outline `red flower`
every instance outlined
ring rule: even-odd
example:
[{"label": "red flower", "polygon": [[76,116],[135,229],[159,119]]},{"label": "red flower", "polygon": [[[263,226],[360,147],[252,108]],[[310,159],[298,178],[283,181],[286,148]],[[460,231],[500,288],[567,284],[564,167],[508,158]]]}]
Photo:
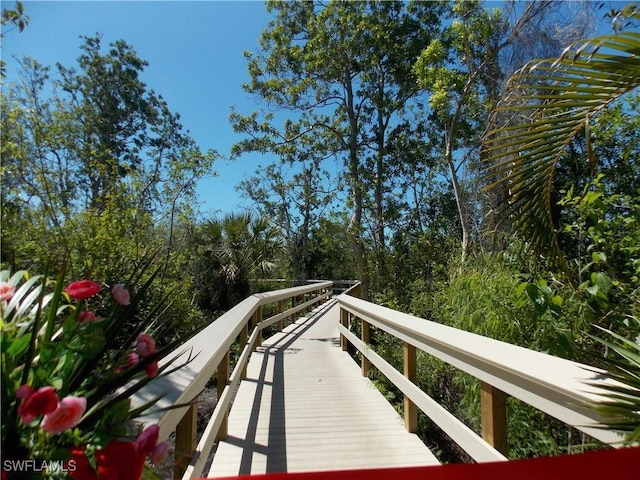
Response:
[{"label": "red flower", "polygon": [[145,457],[153,453],[157,443],[159,436],[159,429],[158,425],[154,424],[149,426],[141,433],[136,441],[136,452]]},{"label": "red flower", "polygon": [[75,461],[75,470],[68,473],[70,477],[80,480],[140,480],[144,466],[145,456],[137,452],[136,443],[128,441],[112,440],[105,448],[96,452],[95,456],[97,464],[97,471],[93,470],[88,461],[83,447],[76,447],[71,450],[72,460]]},{"label": "red flower", "polygon": [[147,375],[147,376],[152,378],[156,376],[157,376],[159,369],[158,361],[154,360],[149,364],[145,367],[145,371]]},{"label": "red flower", "polygon": [[53,387],[43,387],[34,392],[29,386],[22,386],[18,389],[17,396],[23,399],[18,409],[18,413],[22,418],[24,424],[31,423],[34,419],[40,415],[48,414],[56,410],[59,399]]},{"label": "red flower", "polygon": [[95,295],[99,292],[101,288],[99,284],[91,280],[79,280],[71,283],[65,288],[65,292],[69,295],[69,297],[76,300],[80,300],[89,298]]}]

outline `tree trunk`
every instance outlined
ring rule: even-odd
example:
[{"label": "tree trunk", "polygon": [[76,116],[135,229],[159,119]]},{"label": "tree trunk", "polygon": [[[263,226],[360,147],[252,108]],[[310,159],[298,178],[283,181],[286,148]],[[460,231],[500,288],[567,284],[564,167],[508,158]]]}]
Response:
[{"label": "tree trunk", "polygon": [[466,206],[458,179],[457,173],[454,162],[451,144],[452,140],[451,137],[447,139],[445,157],[450,171],[452,184],[454,189],[454,194],[458,211],[462,234],[461,257],[461,262],[464,262],[470,251],[470,221]]},{"label": "tree trunk", "polygon": [[384,208],[383,204],[384,200],[383,190],[385,177],[384,166],[385,136],[384,137],[385,127],[383,113],[380,107],[378,108],[377,131],[377,145],[376,166],[375,189],[374,197],[376,212],[376,225],[377,253],[376,257],[378,278],[378,284],[381,285],[386,281],[386,264],[385,260],[386,252],[386,243],[384,227]]},{"label": "tree trunk", "polygon": [[305,169],[303,179],[304,204],[302,231],[302,237],[301,260],[299,280],[303,282],[308,279],[308,249],[309,231],[311,219],[311,211],[310,202],[311,190],[310,179],[311,171]]},{"label": "tree trunk", "polygon": [[350,75],[345,83],[347,110],[349,121],[349,141],[348,145],[349,153],[349,171],[351,179],[354,208],[354,212],[349,227],[352,244],[358,267],[358,279],[361,283],[362,287],[362,294],[361,298],[368,300],[369,280],[367,269],[367,262],[364,243],[362,237],[363,189],[360,173],[360,163],[358,153],[358,122],[354,106],[354,98],[352,85]]}]

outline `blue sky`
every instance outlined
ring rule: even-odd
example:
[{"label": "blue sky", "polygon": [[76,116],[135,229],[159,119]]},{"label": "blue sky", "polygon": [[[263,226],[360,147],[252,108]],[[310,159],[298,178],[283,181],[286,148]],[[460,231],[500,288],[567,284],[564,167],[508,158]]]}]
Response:
[{"label": "blue sky", "polygon": [[[243,52],[257,50],[259,36],[271,19],[262,1],[43,1],[23,0],[30,23],[23,32],[8,31],[3,39],[2,57],[7,64],[8,82],[15,78],[15,62],[12,55],[32,57],[43,64],[54,66],[57,62],[73,67],[80,52],[81,36],[92,36],[99,32],[104,35],[103,44],[122,39],[134,47],[140,57],[150,63],[142,77],[148,86],[164,97],[172,112],[180,114],[185,127],[203,150],[214,149],[227,157],[232,143],[242,138],[233,132],[227,118],[233,104],[240,113],[249,114],[260,107],[240,86],[249,80]],[[246,155],[233,162],[221,160],[214,165],[219,176],[201,180],[198,187],[202,213],[207,216],[230,211],[250,205],[234,188],[240,181],[253,174],[260,165],[265,166],[270,160],[256,155]],[[15,2],[2,0],[2,8],[11,8]],[[606,2],[607,6],[622,6],[627,2]]]},{"label": "blue sky", "polygon": [[[165,98],[172,112],[180,114],[183,125],[203,150],[212,148],[227,156],[233,142],[239,139],[228,123],[229,108],[234,104],[240,113],[249,113],[260,107],[240,86],[249,80],[243,51],[256,50],[259,36],[270,20],[262,1],[214,1],[182,2],[146,1],[142,2],[62,1],[23,1],[30,23],[23,32],[8,31],[3,39],[2,57],[7,64],[7,81],[15,77],[15,62],[12,57],[26,55],[52,67],[58,62],[70,68],[80,54],[81,36],[92,36],[99,32],[104,35],[103,44],[122,39],[134,47],[140,57],[150,63],[141,78],[147,85]],[[227,212],[249,204],[234,189],[236,184],[266,161],[255,156],[247,155],[234,162],[223,160],[216,162],[217,177],[200,180],[198,191],[203,214],[208,217],[218,211]],[[15,2],[2,1],[2,8],[11,8]]]}]

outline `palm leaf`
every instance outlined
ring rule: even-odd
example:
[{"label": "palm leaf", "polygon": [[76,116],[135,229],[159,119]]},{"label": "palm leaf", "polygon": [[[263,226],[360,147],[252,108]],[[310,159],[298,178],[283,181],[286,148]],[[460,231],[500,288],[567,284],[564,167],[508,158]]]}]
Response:
[{"label": "palm leaf", "polygon": [[508,81],[503,98],[493,115],[493,125],[483,139],[483,157],[488,185],[486,189],[501,189],[506,192],[507,202],[502,207],[502,216],[512,216],[515,226],[532,244],[538,252],[546,256],[559,266],[563,263],[552,216],[553,200],[553,180],[557,164],[574,138],[584,131],[589,145],[588,130],[590,119],[609,104],[640,86],[640,33],[628,32],[611,36],[597,37],[577,47],[569,47],[560,58],[532,61],[512,76]]},{"label": "palm leaf", "polygon": [[605,395],[606,399],[591,406],[605,416],[606,420],[603,426],[620,432],[625,435],[625,442],[631,444],[640,441],[640,344],[626,338],[602,327],[596,327],[613,339],[611,340],[589,335],[593,339],[615,353],[615,357],[604,357],[600,359],[606,363],[608,369],[606,376],[617,383],[607,384],[597,383],[598,387],[607,392]]}]

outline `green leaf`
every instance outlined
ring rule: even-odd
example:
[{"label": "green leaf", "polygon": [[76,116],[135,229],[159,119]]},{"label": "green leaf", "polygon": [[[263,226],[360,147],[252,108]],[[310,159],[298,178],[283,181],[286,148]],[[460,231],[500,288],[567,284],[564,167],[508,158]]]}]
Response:
[{"label": "green leaf", "polygon": [[529,284],[528,282],[523,282],[517,287],[516,291],[516,295],[517,297],[521,297],[527,288]]},{"label": "green leaf", "polygon": [[5,339],[3,336],[3,346],[4,354],[14,358],[20,357],[22,355],[26,352],[29,346],[31,338],[32,333],[28,333],[24,335],[13,339]]},{"label": "green leaf", "polygon": [[596,272],[592,274],[592,282],[597,285],[599,289],[603,294],[607,294],[611,287],[611,280],[608,275],[602,272]]},{"label": "green leaf", "polygon": [[586,288],[586,291],[592,295],[595,296],[598,294],[599,290],[599,286],[596,284],[592,284]]},{"label": "green leaf", "polygon": [[554,305],[558,306],[562,306],[563,304],[563,299],[562,297],[558,295],[555,295],[551,297],[551,301]]}]

